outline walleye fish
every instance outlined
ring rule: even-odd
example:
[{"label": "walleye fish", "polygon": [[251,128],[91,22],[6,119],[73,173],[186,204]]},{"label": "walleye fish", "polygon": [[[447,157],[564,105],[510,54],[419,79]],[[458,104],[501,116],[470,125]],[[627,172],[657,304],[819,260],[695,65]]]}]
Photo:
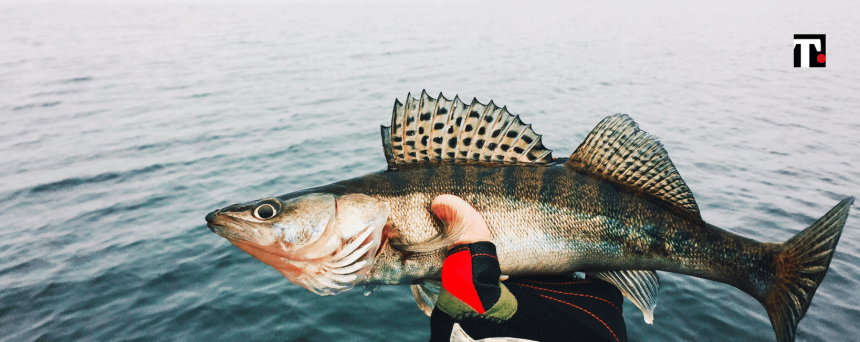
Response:
[{"label": "walleye fish", "polygon": [[643,311],[647,322],[652,320],[659,280],[655,270],[679,273],[729,284],[756,298],[767,311],[778,341],[794,341],[798,322],[804,317],[816,290],[826,274],[854,198],[846,198],[809,227],[784,242],[760,242],[726,231],[703,221],[693,195],[655,137],[642,131],[628,115],[616,114],[601,121],[569,158],[554,158],[531,127],[499,105],[447,99],[440,94],[436,100],[423,92],[419,99],[409,95],[404,105],[396,100],[390,126],[381,129],[387,168],[370,174],[280,196],[227,206],[206,215],[209,229],[278,271],[292,282],[320,295],[333,295],[363,284],[371,291],[380,285],[411,284],[419,307],[428,313],[434,305],[446,246],[455,241],[464,228],[460,225],[445,226],[429,211],[431,201],[440,194],[458,195],[474,206],[490,228],[503,274],[515,276],[587,273],[610,282]]}]

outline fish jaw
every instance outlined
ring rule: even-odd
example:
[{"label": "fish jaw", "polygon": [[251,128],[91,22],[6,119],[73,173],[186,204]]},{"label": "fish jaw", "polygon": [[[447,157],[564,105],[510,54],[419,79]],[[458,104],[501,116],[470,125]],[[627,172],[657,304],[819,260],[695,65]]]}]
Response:
[{"label": "fish jaw", "polygon": [[[389,203],[364,194],[348,194],[337,196],[325,193],[309,193],[286,200],[268,199],[229,206],[209,214],[206,218],[210,229],[253,257],[274,268],[292,282],[320,295],[331,295],[346,291],[365,279],[376,258],[382,239],[382,233],[391,211]],[[279,208],[276,214],[268,219],[261,219],[255,214],[259,207],[268,204]]]}]

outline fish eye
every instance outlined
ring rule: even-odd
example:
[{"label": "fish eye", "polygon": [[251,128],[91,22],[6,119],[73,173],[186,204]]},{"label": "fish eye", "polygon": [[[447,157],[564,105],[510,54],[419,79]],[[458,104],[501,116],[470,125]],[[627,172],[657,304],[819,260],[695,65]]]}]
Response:
[{"label": "fish eye", "polygon": [[263,203],[255,208],[254,212],[254,216],[259,219],[266,220],[271,218],[275,216],[276,210],[273,205],[267,203]]}]

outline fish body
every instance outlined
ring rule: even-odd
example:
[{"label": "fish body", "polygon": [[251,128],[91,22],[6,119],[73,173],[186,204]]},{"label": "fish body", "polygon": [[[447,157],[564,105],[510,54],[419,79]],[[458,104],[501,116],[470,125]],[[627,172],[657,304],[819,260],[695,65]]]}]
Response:
[{"label": "fish body", "polygon": [[[431,239],[445,229],[429,210],[431,201],[438,195],[451,194],[461,197],[473,205],[486,221],[493,237],[503,274],[516,276],[569,274],[578,271],[626,269],[635,270],[662,270],[710,279],[738,286],[737,274],[765,273],[778,249],[776,244],[758,242],[718,228],[647,195],[633,193],[622,187],[568,167],[564,162],[552,166],[530,167],[506,165],[469,165],[447,164],[389,172],[383,171],[305,191],[329,193],[364,193],[391,204],[388,226],[398,232],[406,245],[417,245]],[[378,261],[362,285],[411,284],[423,279],[439,279],[445,249],[430,254],[402,252],[388,244],[380,253],[387,256]],[[404,264],[415,264],[419,267],[390,272]]]},{"label": "fish body", "polygon": [[409,97],[405,105],[396,102],[391,127],[382,127],[383,149],[389,166],[385,170],[281,196],[226,207],[207,215],[210,229],[277,270],[292,281],[320,294],[335,294],[359,285],[411,284],[417,299],[433,296],[415,284],[440,279],[445,249],[458,235],[432,215],[429,205],[438,194],[453,194],[469,202],[484,217],[497,250],[502,273],[513,276],[566,274],[588,272],[615,285],[649,317],[657,285],[656,269],[728,283],[755,297],[767,310],[779,341],[790,341],[830,263],[853,198],[844,200],[810,227],[785,242],[759,242],[703,222],[692,194],[655,138],[642,131],[627,115],[614,115],[603,120],[569,158],[553,158],[528,125],[493,104],[466,103],[422,95],[420,99]]},{"label": "fish body", "polygon": [[[484,164],[467,165],[444,164],[427,167],[420,166],[395,172],[383,171],[305,191],[332,193],[364,193],[391,204],[388,228],[399,232],[406,245],[418,245],[439,235],[444,229],[428,208],[435,197],[442,194],[455,194],[472,204],[485,220],[493,236],[503,274],[516,276],[569,274],[577,271],[626,270],[661,270],[704,278],[732,285],[762,301],[767,299],[784,258],[785,243],[759,242],[706,223],[701,218],[669,205],[659,199],[598,178],[569,166],[563,159],[554,165],[539,167]],[[389,244],[384,246],[368,276],[359,285],[415,284],[426,279],[439,279],[445,250],[426,253],[400,251]]]}]

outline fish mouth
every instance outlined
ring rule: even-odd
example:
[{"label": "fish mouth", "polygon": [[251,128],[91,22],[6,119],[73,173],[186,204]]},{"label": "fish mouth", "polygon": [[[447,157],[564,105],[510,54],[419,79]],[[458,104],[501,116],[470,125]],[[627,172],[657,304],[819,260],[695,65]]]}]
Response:
[{"label": "fish mouth", "polygon": [[230,233],[230,231],[227,227],[211,223],[208,223],[207,226],[212,232],[220,236],[228,239],[239,240],[247,240],[247,239],[238,234]]},{"label": "fish mouth", "polygon": [[251,240],[246,236],[237,232],[237,230],[229,227],[227,222],[223,221],[229,221],[234,224],[242,224],[238,220],[234,220],[228,216],[221,214],[221,210],[216,210],[207,214],[205,218],[207,222],[207,228],[214,233],[222,237],[231,241],[246,241],[250,242]]}]

